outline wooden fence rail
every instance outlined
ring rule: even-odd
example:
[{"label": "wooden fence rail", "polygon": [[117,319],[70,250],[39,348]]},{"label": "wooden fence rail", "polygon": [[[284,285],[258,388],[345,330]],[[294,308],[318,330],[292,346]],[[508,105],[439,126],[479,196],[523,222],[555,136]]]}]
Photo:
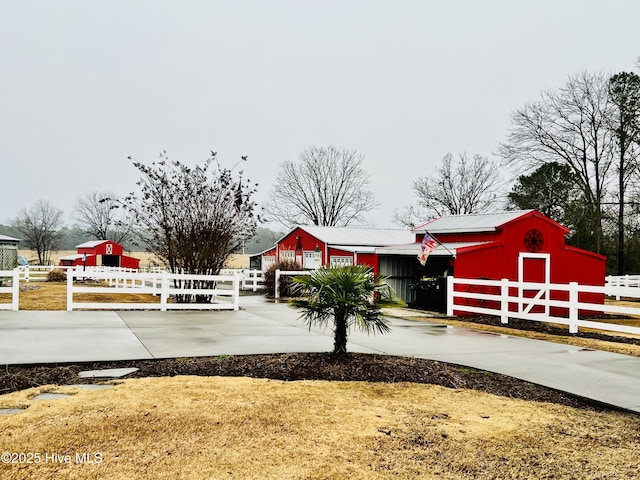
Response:
[{"label": "wooden fence rail", "polygon": [[221,275],[229,275],[236,274],[240,275],[241,280],[241,284],[240,286],[241,290],[246,291],[250,290],[256,292],[262,287],[264,286],[264,272],[256,269],[222,269],[220,272]]},{"label": "wooden fence rail", "polygon": [[[91,280],[102,282],[97,285],[79,284],[79,280],[85,280],[88,272],[69,270],[67,274],[67,310],[84,309],[158,309],[162,311],[173,310],[239,310],[239,291],[240,279],[238,275],[201,275],[175,274],[164,272],[159,275],[150,273],[128,272],[90,272]],[[73,295],[87,293],[96,295],[105,294],[147,294],[160,296],[160,302],[135,303],[131,302],[123,303],[85,302],[76,301]],[[178,303],[170,302],[170,299],[186,295],[211,297],[211,302]],[[212,284],[209,288],[192,288],[195,283],[202,285],[203,282]],[[107,286],[106,282],[112,282],[112,286]]]},{"label": "wooden fence rail", "polygon": [[[610,275],[605,278],[605,285],[612,288],[634,288],[640,291],[640,275],[626,275],[618,276]],[[616,294],[616,300],[620,300],[622,294]]]},{"label": "wooden fence rail", "polygon": [[[640,335],[640,328],[622,325],[579,319],[579,312],[591,312],[640,316],[640,308],[612,305],[608,305],[602,302],[583,300],[584,297],[597,298],[607,296],[620,296],[640,298],[640,289],[635,287],[624,287],[611,285],[599,286],[580,285],[574,282],[567,284],[537,283],[511,281],[507,279],[498,280],[468,279],[447,277],[447,315],[454,316],[456,312],[465,312],[499,316],[505,325],[509,318],[514,318],[568,325],[570,333],[577,333],[579,327],[590,328]],[[566,311],[566,316],[558,315],[557,311]]]},{"label": "wooden fence rail", "polygon": [[[11,294],[11,303],[0,303],[0,310],[6,310],[19,311],[19,287],[20,273],[18,269],[4,271],[0,271],[0,293]],[[9,279],[10,279],[11,286],[4,286],[4,283]]]},{"label": "wooden fence rail", "polygon": [[301,271],[284,271],[277,269],[275,272],[274,280],[275,286],[274,298],[279,300],[280,296],[279,294],[280,280],[281,276],[293,276],[310,275],[311,271],[307,270]]}]

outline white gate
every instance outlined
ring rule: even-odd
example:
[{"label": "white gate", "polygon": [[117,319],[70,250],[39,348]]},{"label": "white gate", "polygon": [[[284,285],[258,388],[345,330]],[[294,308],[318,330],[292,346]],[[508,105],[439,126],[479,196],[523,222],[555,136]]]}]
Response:
[{"label": "white gate", "polygon": [[[518,287],[518,297],[520,300],[518,304],[518,311],[525,314],[532,313],[543,313],[549,316],[550,286],[550,253],[538,253],[520,252],[518,259],[518,281],[520,284],[529,283],[537,283],[536,289],[522,286]],[[542,303],[543,311],[533,311],[535,306],[540,306]],[[541,272],[544,280],[540,283],[539,276]],[[538,278],[532,279],[532,275]]]}]

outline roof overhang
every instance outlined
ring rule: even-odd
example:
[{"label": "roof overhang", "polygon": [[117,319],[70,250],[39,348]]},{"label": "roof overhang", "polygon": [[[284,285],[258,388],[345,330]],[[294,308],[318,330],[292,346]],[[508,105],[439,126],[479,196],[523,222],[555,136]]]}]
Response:
[{"label": "roof overhang", "polygon": [[[451,242],[441,244],[431,252],[430,256],[455,257],[458,249],[486,245],[494,242]],[[421,243],[411,243],[413,244],[398,245],[386,247],[379,247],[374,251],[379,255],[417,256],[421,253],[422,245]]]},{"label": "roof overhang", "polygon": [[19,239],[4,235],[0,235],[0,242],[15,243],[16,244],[22,240]]},{"label": "roof overhang", "polygon": [[343,245],[339,245],[327,244],[328,248],[331,248],[346,251],[353,253],[376,253],[376,249],[380,247],[372,246],[363,246]]},{"label": "roof overhang", "polygon": [[71,255],[63,256],[58,259],[61,260],[66,260],[64,261],[71,260],[76,260],[84,258],[86,255],[86,258],[93,257],[97,256],[93,254],[73,254]]}]

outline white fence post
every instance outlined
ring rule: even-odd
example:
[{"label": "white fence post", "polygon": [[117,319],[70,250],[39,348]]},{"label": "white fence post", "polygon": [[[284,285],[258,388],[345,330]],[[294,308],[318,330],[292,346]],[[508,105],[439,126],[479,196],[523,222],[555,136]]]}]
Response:
[{"label": "white fence post", "polygon": [[275,288],[274,297],[275,299],[279,299],[279,292],[280,274],[280,270],[278,269],[276,269],[275,274]]},{"label": "white fence post", "polygon": [[569,285],[569,333],[573,334],[578,333],[578,323],[577,325],[578,317],[578,282],[570,282]]},{"label": "white fence post", "polygon": [[[234,307],[234,311],[238,311],[239,309],[240,284],[240,277],[237,273],[236,275],[235,273],[233,282],[234,294],[234,304],[233,302]],[[241,273],[242,279],[243,283],[244,281],[244,272]]]},{"label": "white fence post", "polygon": [[[252,280],[252,291],[255,292],[257,291],[258,277],[258,270],[250,270],[248,271],[249,275],[249,279]],[[245,288],[244,285],[243,288]]]},{"label": "white fence post", "polygon": [[67,311],[73,311],[73,285],[75,273],[75,269],[68,269],[67,272]]},{"label": "white fence post", "polygon": [[506,277],[501,280],[501,314],[500,316],[502,324],[508,324],[509,312],[509,281]]},{"label": "white fence post", "polygon": [[161,307],[161,311],[167,311],[167,306],[169,294],[169,280],[167,272],[163,271],[161,275],[161,297],[160,301]]},{"label": "white fence post", "polygon": [[20,272],[18,268],[13,269],[12,287],[13,291],[12,292],[12,311],[19,311],[19,294],[20,290],[19,285]]},{"label": "white fence post", "polygon": [[447,279],[447,316],[451,317],[454,316],[454,285],[455,285],[453,276],[449,276]]}]

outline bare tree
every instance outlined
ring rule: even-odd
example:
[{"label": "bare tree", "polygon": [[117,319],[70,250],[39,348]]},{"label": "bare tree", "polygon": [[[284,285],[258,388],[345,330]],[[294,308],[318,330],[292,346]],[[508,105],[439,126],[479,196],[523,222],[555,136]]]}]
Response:
[{"label": "bare tree", "polygon": [[124,243],[131,239],[133,233],[131,220],[126,218],[115,195],[110,192],[93,192],[77,200],[74,210],[73,215],[79,226],[83,231],[98,240],[105,240],[109,239],[119,243]]},{"label": "bare tree", "polygon": [[255,204],[251,199],[256,190],[250,180],[243,180],[241,171],[236,174],[230,169],[221,167],[216,158],[216,153],[212,152],[211,157],[201,166],[189,167],[179,161],[170,161],[164,152],[160,156],[160,160],[149,165],[134,161],[134,166],[143,174],[138,183],[139,193],[132,193],[121,202],[136,221],[137,229],[148,249],[162,259],[173,273],[217,274],[229,256],[241,246],[243,239],[254,235],[258,219],[254,214]]},{"label": "bare tree", "polygon": [[413,188],[418,200],[417,204],[405,208],[404,212],[396,212],[394,216],[396,223],[411,227],[417,223],[436,217],[448,214],[453,215],[479,213],[486,211],[496,205],[501,182],[497,163],[477,154],[470,159],[466,154],[460,154],[457,160],[449,153],[444,156],[441,164],[432,175],[418,178],[413,183]]},{"label": "bare tree", "polygon": [[311,147],[306,149],[299,155],[298,162],[286,161],[281,165],[279,174],[264,210],[268,217],[279,222],[287,228],[301,224],[310,224],[322,226],[346,226],[365,222],[363,215],[377,206],[373,194],[369,189],[369,177],[363,167],[364,156],[354,151],[330,146],[328,147]]},{"label": "bare tree", "polygon": [[542,93],[541,99],[515,111],[511,116],[512,126],[506,142],[500,146],[499,153],[509,163],[526,172],[531,171],[546,163],[555,162],[569,165],[583,193],[587,206],[591,209],[592,227],[595,238],[595,249],[600,253],[603,249],[603,212],[602,205],[605,198],[608,176],[612,163],[612,152],[613,135],[608,123],[611,107],[608,92],[608,78],[604,73],[592,74],[582,72],[569,78],[565,86],[557,90],[548,90]]},{"label": "bare tree", "polygon": [[14,221],[13,226],[21,232],[24,236],[23,240],[28,248],[35,250],[38,256],[38,260],[41,265],[45,265],[50,263],[50,252],[57,249],[61,237],[60,230],[63,225],[63,211],[54,206],[48,201],[40,199],[32,207],[23,209]]},{"label": "bare tree", "polygon": [[611,127],[615,136],[615,153],[617,158],[616,165],[618,185],[618,202],[617,225],[618,232],[617,251],[617,274],[622,275],[625,269],[625,224],[626,196],[629,184],[633,176],[638,173],[638,158],[640,154],[640,77],[634,73],[622,72],[611,77],[609,81],[609,93],[613,108],[613,113],[611,119]]}]

